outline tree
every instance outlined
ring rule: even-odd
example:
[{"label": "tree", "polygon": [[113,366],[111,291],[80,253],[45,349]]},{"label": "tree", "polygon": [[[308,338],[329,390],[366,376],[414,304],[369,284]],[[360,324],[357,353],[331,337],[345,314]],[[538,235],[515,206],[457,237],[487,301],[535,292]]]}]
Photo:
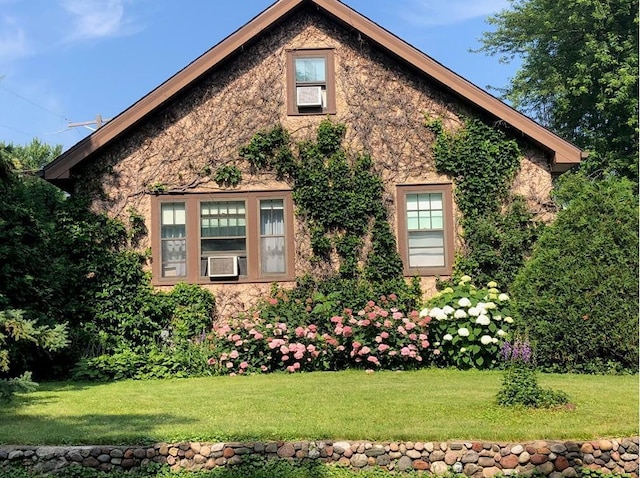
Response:
[{"label": "tree", "polygon": [[561,136],[591,153],[582,167],[588,172],[603,170],[613,171],[638,182],[638,8],[638,0],[511,0],[511,7],[488,19],[488,23],[495,26],[495,30],[483,34],[481,51],[493,56],[498,54],[505,63],[517,58],[522,59],[522,65],[509,85],[502,91],[503,97],[511,102],[514,107],[529,115]]},{"label": "tree", "polygon": [[[33,343],[44,350],[53,351],[65,347],[67,343],[66,329],[63,323],[52,327],[39,325],[33,320],[25,319],[21,310],[6,310],[0,312],[0,373],[5,374],[9,371],[9,341],[14,342],[24,341]],[[24,372],[21,376],[13,378],[0,378],[0,401],[10,399],[15,392],[26,392],[33,391],[38,385],[32,381],[30,372]]]}]

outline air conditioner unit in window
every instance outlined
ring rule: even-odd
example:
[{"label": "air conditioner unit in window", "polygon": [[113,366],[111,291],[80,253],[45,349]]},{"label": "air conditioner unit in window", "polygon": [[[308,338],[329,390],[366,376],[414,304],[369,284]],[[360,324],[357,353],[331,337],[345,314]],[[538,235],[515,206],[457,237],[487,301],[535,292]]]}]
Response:
[{"label": "air conditioner unit in window", "polygon": [[298,86],[297,89],[297,94],[296,103],[298,107],[322,107],[322,86]]},{"label": "air conditioner unit in window", "polygon": [[225,278],[238,277],[238,256],[210,256],[208,259],[208,276],[211,278]]}]

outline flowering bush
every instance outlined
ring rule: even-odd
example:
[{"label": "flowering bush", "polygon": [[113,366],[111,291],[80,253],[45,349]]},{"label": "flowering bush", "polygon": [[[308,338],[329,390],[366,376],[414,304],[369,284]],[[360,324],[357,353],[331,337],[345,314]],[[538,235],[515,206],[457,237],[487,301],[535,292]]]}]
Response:
[{"label": "flowering bush", "polygon": [[429,336],[434,348],[433,353],[433,362],[439,365],[461,368],[491,368],[497,366],[501,342],[508,336],[514,321],[511,315],[509,295],[499,292],[496,282],[490,282],[486,288],[478,289],[472,284],[470,276],[463,276],[455,288],[448,287],[429,301],[426,308],[419,313],[421,317],[429,316],[433,319],[429,331]]},{"label": "flowering bush", "polygon": [[502,344],[500,355],[505,364],[505,370],[502,385],[497,395],[498,404],[504,406],[521,406],[539,408],[547,408],[568,403],[568,397],[564,392],[541,388],[538,384],[533,359],[532,350],[528,340],[517,339],[513,342],[507,341]]},{"label": "flowering bush", "polygon": [[[358,367],[370,369],[399,369],[414,368],[426,361],[426,354],[429,348],[428,331],[429,317],[420,318],[417,310],[406,315],[394,307],[385,307],[386,298],[381,298],[381,305],[371,301],[362,309],[355,313],[349,309],[344,309],[342,314],[332,316],[326,323],[298,325],[262,318],[259,308],[251,317],[243,317],[215,326],[210,338],[212,354],[209,363],[217,373],[228,374],[265,373],[280,370],[289,372],[335,370],[351,367]],[[271,307],[276,306],[277,298],[269,298],[268,303]]]}]

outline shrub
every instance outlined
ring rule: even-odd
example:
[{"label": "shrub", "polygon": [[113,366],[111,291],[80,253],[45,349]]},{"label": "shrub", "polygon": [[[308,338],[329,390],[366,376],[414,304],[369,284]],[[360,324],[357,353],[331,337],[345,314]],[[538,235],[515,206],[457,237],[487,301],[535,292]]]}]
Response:
[{"label": "shrub", "polygon": [[501,388],[497,395],[497,403],[502,406],[520,406],[536,408],[548,408],[565,404],[569,401],[568,397],[564,392],[541,388],[538,384],[533,359],[532,352],[529,342],[525,340],[516,340],[512,343],[505,340],[501,350],[501,355],[505,363],[505,370]]},{"label": "shrub", "polygon": [[[217,373],[239,374],[272,372],[278,370],[291,372],[302,371],[337,370],[349,367],[358,367],[374,369],[400,369],[413,368],[423,363],[429,344],[427,330],[430,317],[419,318],[416,310],[406,315],[391,305],[385,297],[379,305],[371,301],[355,314],[351,309],[344,309],[342,314],[333,316],[324,322],[312,323],[296,326],[288,324],[269,314],[270,306],[275,308],[282,299],[271,297],[266,302],[267,318],[262,317],[263,310],[258,306],[254,314],[216,325],[211,340],[213,351],[209,362]],[[312,298],[304,307],[313,313]],[[323,306],[322,301],[315,306]]]},{"label": "shrub", "polygon": [[532,256],[515,280],[512,290],[522,320],[522,327],[535,346],[539,366],[545,370],[564,372],[603,372],[609,370],[623,370],[638,371],[638,199],[629,180],[612,177],[592,181],[579,174],[564,177],[554,199],[564,206],[551,226],[547,227],[536,245]]},{"label": "shrub", "polygon": [[430,340],[434,345],[433,360],[435,364],[443,366],[454,366],[461,369],[472,368],[491,368],[496,366],[501,342],[509,333],[513,320],[509,296],[499,291],[496,283],[490,282],[486,288],[478,289],[472,284],[470,276],[463,276],[460,282],[454,287],[448,287],[429,301],[426,308],[420,312],[420,316],[429,316],[433,319],[429,331]]}]

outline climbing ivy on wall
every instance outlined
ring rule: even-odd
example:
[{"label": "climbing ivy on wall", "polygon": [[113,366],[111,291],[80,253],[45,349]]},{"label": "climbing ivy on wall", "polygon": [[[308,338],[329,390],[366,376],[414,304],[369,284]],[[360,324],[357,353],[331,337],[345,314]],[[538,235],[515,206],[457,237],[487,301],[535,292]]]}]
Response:
[{"label": "climbing ivy on wall", "polygon": [[319,126],[315,140],[304,141],[293,145],[289,133],[280,126],[257,133],[249,144],[240,149],[240,156],[248,161],[255,171],[274,171],[278,179],[287,180],[292,186],[293,198],[299,216],[308,223],[311,234],[311,244],[314,256],[311,261],[327,261],[333,256],[339,259],[339,277],[346,279],[364,279],[371,282],[379,282],[402,278],[402,263],[396,248],[395,237],[390,227],[386,210],[382,201],[383,186],[379,175],[374,171],[371,157],[367,154],[349,155],[342,145],[346,130],[346,125],[324,120]]},{"label": "climbing ivy on wall", "polygon": [[511,193],[512,180],[519,168],[521,154],[517,142],[509,138],[501,131],[475,118],[466,118],[463,126],[458,132],[445,131],[441,120],[427,118],[426,126],[436,135],[433,149],[436,170],[451,177],[455,184],[455,201],[462,214],[461,224],[465,242],[464,250],[455,258],[454,277],[469,274],[481,283],[496,281],[503,286],[509,286],[528,255],[540,232],[540,223],[534,220],[532,213],[528,210],[524,199]]}]

